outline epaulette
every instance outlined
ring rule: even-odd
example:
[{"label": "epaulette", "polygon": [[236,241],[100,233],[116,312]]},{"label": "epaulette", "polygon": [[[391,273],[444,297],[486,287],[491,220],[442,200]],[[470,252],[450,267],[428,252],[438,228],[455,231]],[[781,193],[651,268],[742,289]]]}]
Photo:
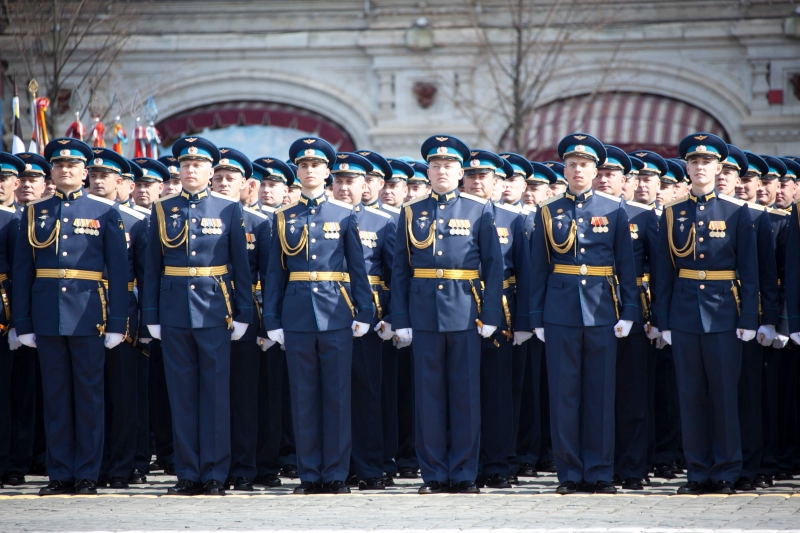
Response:
[{"label": "epaulette", "polygon": [[554,201],[564,198],[564,193],[557,195],[550,198],[541,203],[540,205],[543,206],[549,205],[551,203],[556,202]]},{"label": "epaulette", "polygon": [[749,207],[754,210],[761,212],[767,211],[768,209],[764,206],[761,205],[754,202],[746,202],[748,206]]},{"label": "epaulette", "polygon": [[212,196],[232,202],[237,202],[240,200],[212,191],[210,191],[210,195]]},{"label": "epaulette", "polygon": [[297,205],[298,205],[299,201],[281,207],[281,208],[276,209],[275,214],[280,213],[284,211]]},{"label": "epaulette", "polygon": [[332,198],[328,198],[327,201],[334,205],[335,205],[351,210],[355,207],[349,204]]},{"label": "epaulette", "polygon": [[791,214],[783,209],[768,208],[767,210],[769,214],[773,214],[781,216],[788,216]]},{"label": "epaulette", "polygon": [[736,204],[740,206],[743,206],[748,204],[749,203],[745,201],[734,197],[723,194],[718,194],[718,198]]},{"label": "epaulette", "polygon": [[499,208],[519,214],[521,213],[521,209],[519,205],[512,205],[504,204],[501,202],[499,202],[494,204],[494,206]]},{"label": "epaulette", "polygon": [[647,210],[650,210],[654,209],[654,205],[643,204],[638,202],[632,201],[626,201],[626,204],[635,207]]},{"label": "epaulette", "polygon": [[135,210],[147,215],[151,215],[152,214],[151,210],[138,205],[134,205],[133,208]]},{"label": "epaulette", "polygon": [[384,204],[380,207],[394,214],[400,214],[400,209],[396,207]]},{"label": "epaulette", "polygon": [[688,201],[688,197],[682,197],[684,198],[677,199],[670,202],[663,206],[662,207],[662,211],[669,207]]},{"label": "epaulette", "polygon": [[139,212],[134,209],[121,204],[117,206],[121,212],[124,212],[140,220],[144,220],[146,217],[145,215]]},{"label": "epaulette", "polygon": [[276,212],[276,208],[271,207],[264,205],[262,205],[261,208],[262,211],[273,214]]},{"label": "epaulette", "polygon": [[117,205],[117,202],[113,200],[109,200],[92,194],[86,194],[87,198],[104,203],[105,203],[112,206]]},{"label": "epaulette", "polygon": [[27,203],[26,206],[28,206],[33,205],[50,199],[54,196],[53,195],[49,195],[36,200],[34,200]]},{"label": "epaulette", "polygon": [[527,215],[533,212],[528,206],[524,206],[521,208],[521,212],[523,215]]},{"label": "epaulette", "polygon": [[617,197],[595,190],[594,193],[595,194],[605,198],[608,199],[612,200],[618,203],[621,203],[621,198]]},{"label": "epaulette", "polygon": [[16,213],[16,209],[13,207],[11,207],[0,205],[0,210],[1,210],[12,213]]},{"label": "epaulette", "polygon": [[155,201],[159,203],[176,197],[179,196],[180,193],[176,193],[174,194],[168,195],[160,198]]},{"label": "epaulette", "polygon": [[465,193],[460,193],[460,197],[461,197],[480,203],[485,205],[488,201],[488,200],[483,199],[473,195]]},{"label": "epaulette", "polygon": [[385,218],[392,219],[392,216],[389,214],[380,210],[381,209],[374,209],[368,208],[363,210],[363,212],[368,213],[373,213]]},{"label": "epaulette", "polygon": [[253,209],[249,207],[243,207],[244,211],[248,212],[261,218],[265,219],[269,218],[265,214],[260,212],[260,211]]},{"label": "epaulette", "polygon": [[430,198],[430,194],[426,194],[428,195],[420,196],[402,204],[402,207],[404,207],[412,205],[422,200]]}]

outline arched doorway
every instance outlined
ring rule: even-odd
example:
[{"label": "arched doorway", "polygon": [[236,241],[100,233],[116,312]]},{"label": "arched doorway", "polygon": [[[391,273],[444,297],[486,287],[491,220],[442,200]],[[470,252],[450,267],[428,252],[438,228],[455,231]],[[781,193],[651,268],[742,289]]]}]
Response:
[{"label": "arched doorway", "polygon": [[[525,127],[527,152],[526,157],[532,160],[551,160],[557,158],[557,145],[561,138],[573,132],[580,131],[594,135],[603,143],[617,146],[627,152],[644,149],[654,151],[666,157],[677,157],[677,145],[685,135],[700,131],[713,133],[727,140],[728,136],[721,124],[713,117],[704,111],[686,102],[653,94],[620,92],[589,94],[556,100],[539,108],[529,119]],[[508,132],[502,141],[502,146],[510,147]]]}]

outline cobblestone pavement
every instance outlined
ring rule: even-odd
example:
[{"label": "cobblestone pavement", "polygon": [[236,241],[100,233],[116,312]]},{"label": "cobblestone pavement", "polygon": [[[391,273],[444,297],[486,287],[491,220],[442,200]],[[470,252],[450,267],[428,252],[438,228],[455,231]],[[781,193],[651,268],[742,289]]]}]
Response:
[{"label": "cobblestone pavement", "polygon": [[398,480],[396,486],[383,491],[345,495],[294,496],[290,494],[298,481],[284,479],[284,487],[247,493],[230,493],[225,497],[165,497],[166,489],[175,482],[175,477],[149,476],[150,483],[127,491],[101,490],[99,496],[70,496],[41,498],[35,495],[46,479],[31,477],[27,485],[0,490],[0,532],[27,531],[229,531],[235,530],[341,532],[352,533],[379,530],[383,533],[398,530],[406,532],[428,530],[515,533],[542,531],[571,531],[635,533],[639,531],[674,532],[800,531],[800,480],[784,482],[766,490],[729,496],[676,496],[675,489],[686,479],[681,477],[670,482],[654,479],[647,491],[625,492],[612,496],[582,494],[562,497],[554,494],[557,479],[551,474],[535,478],[523,478],[523,484],[511,490],[483,490],[479,496],[451,495],[420,496],[415,493],[422,480]]}]

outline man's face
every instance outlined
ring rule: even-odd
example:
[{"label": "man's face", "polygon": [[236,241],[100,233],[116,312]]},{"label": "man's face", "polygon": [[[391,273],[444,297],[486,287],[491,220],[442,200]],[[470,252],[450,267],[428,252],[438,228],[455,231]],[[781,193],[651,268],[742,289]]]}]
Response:
[{"label": "man's face", "polygon": [[298,202],[301,196],[302,190],[300,187],[289,187],[285,196],[283,200],[283,205],[286,205]]},{"label": "man's face", "polygon": [[371,204],[377,199],[381,190],[385,185],[385,180],[378,175],[370,174],[365,177],[365,188],[362,197],[362,202],[366,204]]},{"label": "man's face", "polygon": [[503,187],[503,191],[501,197],[502,201],[507,204],[514,204],[520,201],[527,188],[527,184],[524,177],[516,174],[506,179],[501,181]]},{"label": "man's face", "polygon": [[675,184],[668,182],[661,181],[660,187],[656,195],[656,200],[658,204],[662,207],[671,202],[675,199]]},{"label": "man's face", "polygon": [[327,166],[325,162],[317,159],[302,160],[298,163],[297,178],[304,189],[311,191],[324,187],[325,181],[330,174],[330,170]]},{"label": "man's face", "polygon": [[19,178],[15,175],[8,173],[0,174],[0,205],[8,206],[13,203],[15,190],[18,186],[20,182]]},{"label": "man's face", "polygon": [[54,195],[57,189],[56,185],[55,184],[52,179],[49,178],[45,180],[44,189],[44,195],[46,196],[50,196]]},{"label": "man's face", "polygon": [[214,172],[211,182],[211,187],[213,191],[238,201],[240,200],[240,195],[245,186],[245,180],[243,174],[240,172],[227,169],[219,169]]},{"label": "man's face", "polygon": [[88,175],[83,161],[72,159],[63,159],[53,162],[51,173],[51,177],[56,187],[66,192],[71,192],[79,189]]},{"label": "man's face", "polygon": [[716,177],[716,188],[718,192],[730,196],[735,196],[736,185],[739,183],[739,171],[732,167],[723,165],[720,173]]},{"label": "man's face", "polygon": [[622,188],[622,196],[626,201],[630,201],[634,199],[635,191],[638,185],[638,174],[629,174],[626,178]]},{"label": "man's face", "polygon": [[758,191],[761,186],[761,181],[759,175],[753,172],[749,172],[742,177],[736,187],[736,196],[740,199],[751,202],[756,201]]},{"label": "man's face", "polygon": [[45,180],[40,176],[35,177],[31,176],[22,176],[19,181],[20,182],[15,192],[17,200],[20,204],[27,204],[28,202],[40,199],[43,195],[45,191]]},{"label": "man's face", "polygon": [[796,184],[795,189],[794,198],[794,202],[800,202],[800,185]]},{"label": "man's face", "polygon": [[361,200],[366,188],[365,180],[363,176],[349,175],[335,175],[333,182],[333,195],[334,199],[353,205],[357,205]]},{"label": "man's face", "polygon": [[487,200],[491,199],[496,185],[497,179],[493,171],[485,170],[479,172],[473,173],[464,176],[464,188],[466,193],[474,195]]},{"label": "man's face", "polygon": [[182,191],[182,185],[179,177],[171,177],[167,182],[163,184],[163,189],[162,196],[178,194]]},{"label": "man's face", "polygon": [[565,166],[564,175],[567,180],[570,189],[574,192],[579,193],[589,188],[597,174],[597,170],[595,161],[584,157],[576,156],[569,156],[565,161]]},{"label": "man's face", "polygon": [[773,205],[775,203],[778,187],[778,179],[774,178],[766,178],[762,177],[761,181],[761,185],[758,189],[757,194],[757,201],[760,205],[769,206]]},{"label": "man's face", "polygon": [[790,179],[782,179],[780,181],[776,196],[776,205],[780,208],[786,208],[793,204],[796,189],[796,185],[794,180]]},{"label": "man's face", "polygon": [[617,197],[621,196],[625,177],[621,170],[605,168],[597,169],[597,175],[592,181],[592,189]]},{"label": "man's face", "polygon": [[422,182],[413,182],[408,184],[408,190],[407,195],[405,199],[406,202],[418,197],[423,196],[428,194],[428,187],[426,183]]},{"label": "man's face", "polygon": [[530,182],[526,184],[526,189],[522,196],[522,200],[525,205],[532,206],[536,206],[552,195],[548,184],[541,182]]},{"label": "man's face", "polygon": [[464,171],[459,161],[450,159],[434,158],[429,161],[430,166],[427,172],[429,180],[434,191],[438,193],[445,193],[453,190],[457,188],[459,180],[463,177]]},{"label": "man's face", "polygon": [[634,200],[637,202],[648,205],[652,203],[655,200],[660,188],[660,179],[657,174],[649,172],[640,172],[638,180],[638,184],[634,194]]},{"label": "man's face", "polygon": [[146,209],[150,209],[154,201],[158,199],[163,189],[163,184],[157,180],[149,181],[137,180],[134,187],[133,200],[135,204]]},{"label": "man's face", "polygon": [[256,179],[250,178],[246,180],[240,193],[240,200],[243,205],[248,206],[252,205],[258,201],[258,194],[260,186],[260,182]]},{"label": "man's face", "polygon": [[557,182],[549,185],[551,196],[557,196],[565,193],[567,189],[567,185],[563,182]]},{"label": "man's face", "polygon": [[116,199],[118,185],[122,183],[122,177],[118,173],[92,169],[89,173],[89,189],[91,194],[108,199]]},{"label": "man's face", "polygon": [[180,179],[182,187],[193,193],[195,193],[207,187],[214,173],[211,161],[203,159],[184,159],[180,161]]},{"label": "man's face", "polygon": [[262,204],[271,207],[280,206],[287,191],[287,185],[281,181],[263,179],[259,191],[259,199]]},{"label": "man's face", "polygon": [[380,194],[380,199],[382,203],[395,207],[400,207],[404,201],[408,193],[408,186],[407,182],[403,180],[399,180],[400,181],[385,182],[384,186]]},{"label": "man's face", "polygon": [[674,195],[676,199],[684,198],[688,196],[690,187],[686,181],[679,181],[675,186],[675,191]]},{"label": "man's face", "polygon": [[133,180],[125,178],[122,178],[118,184],[116,188],[117,195],[117,199],[120,203],[128,201],[128,200],[133,192],[135,186]]},{"label": "man's face", "polygon": [[720,162],[716,157],[698,155],[690,157],[687,163],[687,172],[690,178],[692,184],[700,190],[705,190],[713,186],[717,176],[721,171],[722,166]]}]

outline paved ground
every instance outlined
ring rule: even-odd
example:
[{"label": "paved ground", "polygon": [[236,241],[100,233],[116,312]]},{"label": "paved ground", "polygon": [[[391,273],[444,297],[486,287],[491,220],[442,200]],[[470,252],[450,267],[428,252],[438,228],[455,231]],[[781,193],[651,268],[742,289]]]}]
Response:
[{"label": "paved ground", "polygon": [[222,531],[242,530],[327,532],[336,530],[351,533],[376,530],[387,531],[462,530],[513,533],[528,531],[577,531],[634,533],[639,531],[672,532],[800,531],[800,480],[786,482],[767,490],[725,497],[712,495],[697,497],[675,496],[675,490],[684,478],[668,483],[656,479],[645,492],[627,492],[612,496],[591,495],[557,496],[553,492],[557,483],[553,475],[544,475],[539,478],[526,478],[523,485],[512,490],[487,490],[476,496],[449,495],[419,496],[415,492],[421,480],[403,480],[395,487],[382,492],[358,493],[342,496],[325,495],[306,497],[290,495],[298,480],[285,480],[282,488],[246,493],[230,493],[225,498],[203,497],[186,498],[165,496],[166,488],[176,482],[174,477],[150,476],[151,483],[129,491],[102,490],[99,496],[72,496],[41,498],[35,495],[45,478],[31,478],[28,485],[0,490],[0,532],[27,531]]}]

